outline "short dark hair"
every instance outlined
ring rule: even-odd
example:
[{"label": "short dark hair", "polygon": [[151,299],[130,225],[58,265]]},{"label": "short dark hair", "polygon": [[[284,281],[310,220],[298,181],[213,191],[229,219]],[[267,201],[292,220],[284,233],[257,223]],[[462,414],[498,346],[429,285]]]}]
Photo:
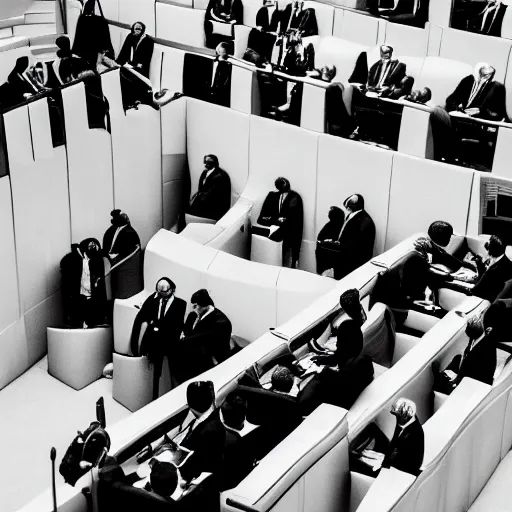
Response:
[{"label": "short dark hair", "polygon": [[501,256],[505,254],[506,248],[505,244],[500,237],[496,235],[492,235],[489,240],[485,243],[485,247],[490,257],[496,258]]},{"label": "short dark hair", "polygon": [[290,190],[290,184],[289,180],[283,177],[278,177],[275,181],[275,186],[277,190],[281,192]]},{"label": "short dark hair", "polygon": [[360,307],[361,309],[360,296],[358,289],[352,288],[354,289],[349,289],[342,293],[340,296],[339,302],[341,307],[350,317],[360,318]]},{"label": "short dark hair", "polygon": [[228,54],[229,52],[230,47],[229,43],[225,42],[221,42],[216,46],[216,50],[217,48],[221,48],[224,49]]},{"label": "short dark hair", "polygon": [[176,290],[176,286],[174,282],[169,278],[167,277],[162,277],[157,280],[155,287],[156,289],[161,281],[166,281],[174,292]]},{"label": "short dark hair", "polygon": [[206,412],[215,402],[215,396],[214,385],[212,381],[196,381],[189,384],[187,388],[187,403],[190,408],[202,413]]},{"label": "short dark hair", "polygon": [[226,426],[240,431],[243,428],[246,416],[247,406],[247,402],[235,393],[230,393],[225,400],[221,407],[223,421]]},{"label": "short dark hair", "polygon": [[475,316],[468,319],[466,326],[465,332],[469,339],[474,340],[479,338],[484,332],[484,326],[481,318]]},{"label": "short dark hair", "polygon": [[294,380],[293,376],[290,370],[286,367],[282,366],[278,366],[274,371],[271,378],[272,390],[287,393],[290,391],[293,386]]},{"label": "short dark hair", "polygon": [[172,463],[160,461],[158,459],[154,459],[152,463],[150,477],[150,484],[153,491],[157,494],[163,497],[170,497],[174,492],[178,484],[178,475],[176,466]]},{"label": "short dark hair", "polygon": [[219,166],[219,161],[217,156],[212,154],[207,154],[206,156],[205,154],[203,161],[207,159],[207,158],[212,160],[214,161],[214,165],[217,167]]},{"label": "short dark hair", "polygon": [[350,208],[351,211],[358,211],[363,210],[365,205],[363,196],[359,194],[353,194],[345,199],[344,203],[344,206]]},{"label": "short dark hair", "polygon": [[452,235],[453,235],[453,227],[448,222],[442,221],[435,221],[429,226],[428,231],[428,235],[433,242],[442,247],[446,247],[449,243]]},{"label": "short dark hair", "polygon": [[210,306],[214,306],[214,303],[206,289],[201,289],[193,293],[190,300],[191,304],[196,304],[201,307]]},{"label": "short dark hair", "polygon": [[136,24],[141,25],[142,29],[142,33],[145,33],[146,29],[146,25],[142,22],[140,21],[136,21],[131,27],[131,29],[132,33]]},{"label": "short dark hair", "polygon": [[431,100],[432,98],[432,92],[430,88],[428,87],[424,87],[425,95],[424,101],[427,102]]}]

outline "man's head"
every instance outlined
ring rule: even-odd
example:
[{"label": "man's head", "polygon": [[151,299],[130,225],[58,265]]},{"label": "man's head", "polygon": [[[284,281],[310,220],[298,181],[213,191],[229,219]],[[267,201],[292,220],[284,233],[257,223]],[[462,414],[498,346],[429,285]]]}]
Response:
[{"label": "man's head", "polygon": [[294,0],[293,3],[293,9],[299,11],[303,9],[304,5],[304,1],[302,0]]},{"label": "man's head", "polygon": [[413,246],[415,250],[419,253],[426,259],[428,259],[428,254],[432,252],[431,242],[430,239],[424,236],[421,236],[413,242]]},{"label": "man's head", "polygon": [[213,170],[219,167],[219,161],[216,155],[211,154],[204,156],[204,166],[206,170]]},{"label": "man's head", "polygon": [[119,209],[114,209],[116,210],[112,210],[110,214],[112,218],[110,223],[114,226],[119,227],[129,224],[129,217]]},{"label": "man's head", "polygon": [[163,497],[170,497],[175,491],[178,484],[178,478],[177,469],[174,464],[167,462],[163,462],[153,458],[150,462],[151,471],[150,476],[150,484],[153,492]]},{"label": "man's head", "polygon": [[365,205],[363,196],[359,194],[354,194],[345,199],[343,203],[344,208],[346,209],[348,213],[353,213],[358,211],[363,210]]},{"label": "man's head", "polygon": [[209,408],[213,406],[215,402],[215,396],[214,385],[212,381],[197,381],[189,384],[187,388],[187,404],[196,417],[198,417],[206,412]]},{"label": "man's head", "polygon": [[340,208],[336,206],[331,206],[328,215],[329,220],[335,222],[342,223],[344,222],[345,216],[344,211]]},{"label": "man's head", "polygon": [[284,393],[289,393],[293,386],[294,380],[293,376],[290,370],[283,366],[278,366],[274,371],[271,378],[272,390]]},{"label": "man's head", "polygon": [[475,77],[479,80],[487,81],[488,80],[492,80],[495,74],[495,68],[489,64],[484,62],[481,62],[476,65],[475,70]]},{"label": "man's head", "polygon": [[482,321],[479,316],[474,316],[469,318],[466,325],[465,332],[470,340],[476,340],[480,338],[484,333],[484,326]]},{"label": "man's head", "polygon": [[412,91],[409,97],[409,100],[418,103],[424,104],[431,100],[432,96],[432,92],[430,88],[426,87],[423,87],[425,88],[414,90]]},{"label": "man's head", "polygon": [[504,255],[506,250],[505,244],[500,237],[496,235],[492,235],[488,241],[486,242],[484,246],[488,253],[491,258],[498,258]]},{"label": "man's head", "polygon": [[138,21],[133,24],[131,28],[131,32],[134,36],[139,37],[141,37],[145,32],[146,28],[145,24],[139,21]]},{"label": "man's head", "polygon": [[175,293],[176,286],[172,280],[166,277],[162,277],[157,281],[156,286],[156,291],[160,298],[169,298]]},{"label": "man's head", "polygon": [[398,425],[404,425],[416,416],[416,406],[414,402],[408,399],[404,398],[398,398],[394,403],[391,408],[391,414],[396,416]]},{"label": "man's head", "polygon": [[361,309],[360,296],[359,291],[354,288],[344,291],[340,296],[339,302],[342,309],[352,318],[359,318]]},{"label": "man's head", "polygon": [[449,243],[453,234],[453,227],[448,223],[444,221],[435,221],[429,226],[428,231],[428,235],[433,242],[438,245],[442,247],[446,247]]},{"label": "man's head", "polygon": [[224,425],[236,430],[242,430],[244,426],[246,416],[247,406],[246,401],[234,393],[230,393],[224,402],[221,407],[221,414]]},{"label": "man's head", "polygon": [[60,49],[57,51],[57,55],[60,59],[61,58],[72,55],[71,54],[71,44],[69,38],[66,36],[59,36],[55,41],[56,46]]},{"label": "man's head", "polygon": [[192,296],[190,301],[192,306],[192,310],[200,317],[207,311],[210,306],[214,306],[214,303],[206,289],[201,289],[195,292],[194,292]]},{"label": "man's head", "polygon": [[281,193],[289,192],[290,188],[290,183],[287,179],[283,177],[280,177],[275,180],[275,186],[277,190]]},{"label": "man's head", "polygon": [[89,258],[99,254],[101,248],[100,244],[98,240],[93,238],[88,238],[80,243],[80,248],[83,254],[87,254]]},{"label": "man's head", "polygon": [[337,70],[335,66],[333,65],[330,66],[326,65],[327,66],[323,66],[320,70],[320,79],[325,82],[331,82],[334,78],[336,74]]},{"label": "man's head", "polygon": [[227,60],[229,57],[228,48],[228,44],[224,42],[222,42],[216,46],[216,55],[219,61],[220,60]]},{"label": "man's head", "polygon": [[391,46],[385,45],[381,45],[380,50],[380,55],[381,61],[387,61],[391,60],[393,52],[393,48]]}]

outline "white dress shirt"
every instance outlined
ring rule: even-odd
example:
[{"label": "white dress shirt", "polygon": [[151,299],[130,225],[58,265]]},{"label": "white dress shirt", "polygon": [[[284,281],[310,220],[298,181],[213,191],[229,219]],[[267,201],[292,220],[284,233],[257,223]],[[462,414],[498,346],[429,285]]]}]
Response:
[{"label": "white dress shirt", "polygon": [[91,280],[89,264],[89,259],[85,253],[82,260],[82,274],[81,279],[80,294],[90,298],[91,296]]}]

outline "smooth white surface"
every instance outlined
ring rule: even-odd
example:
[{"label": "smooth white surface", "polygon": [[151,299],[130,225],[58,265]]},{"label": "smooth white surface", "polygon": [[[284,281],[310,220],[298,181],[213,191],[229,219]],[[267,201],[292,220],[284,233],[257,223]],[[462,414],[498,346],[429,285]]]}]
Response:
[{"label": "smooth white surface", "polygon": [[200,48],[204,47],[204,23],[205,11],[156,2],[156,36],[161,39],[166,39],[178,43]]},{"label": "smooth white surface", "polygon": [[342,43],[348,41],[369,47],[373,46],[377,43],[378,31],[378,19],[374,17],[361,14],[351,11],[340,9],[335,9],[335,14],[333,34],[337,38],[344,40]]}]

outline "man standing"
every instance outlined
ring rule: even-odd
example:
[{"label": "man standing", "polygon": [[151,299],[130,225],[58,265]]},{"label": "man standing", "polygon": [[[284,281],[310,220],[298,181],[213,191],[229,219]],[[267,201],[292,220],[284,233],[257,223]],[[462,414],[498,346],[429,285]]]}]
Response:
[{"label": "man standing", "polygon": [[291,189],[290,183],[286,178],[280,177],[275,180],[276,191],[269,192],[263,204],[257,223],[271,228],[267,230],[259,228],[253,228],[253,233],[268,236],[271,240],[283,242],[283,246],[282,265],[290,268],[297,268],[302,241],[303,223],[303,205],[301,196],[296,192]]},{"label": "man standing", "polygon": [[224,170],[219,167],[219,162],[217,156],[209,154],[204,157],[204,166],[205,168],[200,177],[198,189],[190,201],[189,214],[210,219],[217,221],[231,208],[231,184],[229,176]]},{"label": "man standing", "polygon": [[337,240],[326,240],[323,246],[339,253],[337,258],[338,262],[333,269],[335,279],[340,279],[367,262],[372,258],[376,232],[375,225],[371,217],[364,209],[364,198],[359,194],[355,194],[350,196],[344,201],[343,205],[347,214],[345,222]]},{"label": "man standing", "polygon": [[213,62],[213,66],[210,84],[210,96],[209,101],[215,104],[227,107],[230,106],[231,80],[232,65],[228,61],[228,43],[222,42],[216,48],[216,56]]},{"label": "man standing", "polygon": [[231,322],[223,312],[215,307],[214,303],[206,289],[200,289],[193,294],[191,298],[192,311],[188,316],[183,329],[176,362],[176,367],[172,373],[180,383],[199,375],[227,359],[229,355],[232,326]]},{"label": "man standing", "polygon": [[[163,360],[165,356],[170,357],[173,348],[177,346],[183,326],[186,307],[186,302],[175,296],[176,285],[169,278],[163,277],[156,283],[156,293],[148,297],[142,306],[135,319],[131,337],[131,351],[134,356],[142,355],[147,357],[154,366],[153,400],[158,399],[159,382],[162,371]],[[139,345],[141,329],[145,322],[146,328]]]}]

